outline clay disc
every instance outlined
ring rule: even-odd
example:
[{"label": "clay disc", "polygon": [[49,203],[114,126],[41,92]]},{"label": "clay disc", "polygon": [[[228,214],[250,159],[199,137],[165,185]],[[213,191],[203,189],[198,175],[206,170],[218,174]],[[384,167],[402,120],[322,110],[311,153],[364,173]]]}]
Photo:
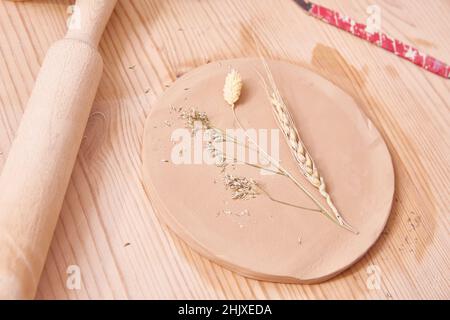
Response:
[{"label": "clay disc", "polygon": [[[268,281],[307,283],[323,281],[346,269],[364,255],[381,234],[390,213],[394,190],[394,175],[390,155],[384,141],[377,130],[348,94],[323,78],[306,69],[283,62],[269,62],[274,78],[290,110],[302,138],[326,182],[328,190],[336,206],[348,222],[360,232],[356,235],[340,227],[319,213],[307,211],[271,200],[264,194],[245,200],[233,200],[231,191],[225,189],[222,170],[216,166],[202,163],[176,164],[171,160],[177,143],[172,135],[174,131],[185,127],[184,120],[179,118],[178,108],[188,109],[193,108],[206,112],[213,126],[224,129],[235,128],[235,124],[230,107],[225,102],[222,95],[224,80],[231,67],[239,70],[244,82],[242,95],[236,108],[239,119],[245,128],[262,129],[278,129],[258,71],[265,74],[259,59],[239,59],[208,64],[190,72],[175,82],[154,105],[145,127],[143,152],[143,171],[146,190],[157,214],[175,233],[196,250],[217,263],[249,277]],[[243,165],[227,166],[226,173],[251,178],[263,185],[273,198],[300,206],[315,207],[310,199],[283,175],[263,175],[259,169]],[[301,174],[280,130],[279,139],[279,154],[282,165],[286,168],[320,200],[320,195]]]}]

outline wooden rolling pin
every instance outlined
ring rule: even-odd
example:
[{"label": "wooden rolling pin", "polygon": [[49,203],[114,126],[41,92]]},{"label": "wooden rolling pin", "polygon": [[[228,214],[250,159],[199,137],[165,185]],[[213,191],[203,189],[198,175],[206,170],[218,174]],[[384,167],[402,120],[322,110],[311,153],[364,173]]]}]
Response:
[{"label": "wooden rolling pin", "polygon": [[100,38],[115,6],[117,0],[77,0],[72,22],[65,38],[55,43],[48,51],[9,153],[0,178],[0,299],[30,299],[34,298],[45,261],[86,125],[101,77],[103,68],[102,59],[97,49]]}]

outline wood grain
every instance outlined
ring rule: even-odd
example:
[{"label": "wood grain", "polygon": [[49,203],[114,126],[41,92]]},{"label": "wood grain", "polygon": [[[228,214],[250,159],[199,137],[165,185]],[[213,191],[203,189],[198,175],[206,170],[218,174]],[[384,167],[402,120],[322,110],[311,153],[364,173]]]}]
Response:
[{"label": "wood grain", "polygon": [[[105,70],[67,194],[40,285],[38,299],[204,298],[208,299],[227,298],[316,299],[334,298],[381,299],[450,298],[449,211],[450,169],[450,82],[424,71],[409,63],[306,15],[289,0],[242,1],[206,0],[121,0],[113,15],[100,46],[105,64]],[[343,274],[321,285],[286,285],[248,280],[210,262],[193,251],[158,221],[141,184],[141,151],[144,120],[158,97],[178,76],[209,61],[257,55],[251,40],[252,29],[258,36],[268,57],[305,65],[334,82],[352,95],[383,134],[393,158],[396,174],[396,200],[389,223],[382,237],[362,260]],[[64,35],[68,1],[49,0],[18,3],[0,1],[0,167],[4,162],[44,55],[51,43]],[[421,1],[320,0],[321,3],[362,21],[366,19],[366,6],[375,3],[382,7],[382,30],[445,61],[450,62],[450,23],[448,19],[449,1],[437,0],[423,5]],[[66,288],[67,268],[71,265],[79,265],[83,283],[79,291]],[[381,274],[381,289],[370,290],[367,285],[371,278],[371,266],[377,266]]]},{"label": "wood grain", "polygon": [[15,136],[0,176],[0,268],[0,299],[33,299],[37,289],[65,196],[78,153],[103,71],[103,60],[97,49],[100,38],[117,1],[100,2],[88,0],[77,0],[77,7],[81,8],[76,18],[80,23],[75,32],[71,28],[64,39],[56,41],[48,50]]}]

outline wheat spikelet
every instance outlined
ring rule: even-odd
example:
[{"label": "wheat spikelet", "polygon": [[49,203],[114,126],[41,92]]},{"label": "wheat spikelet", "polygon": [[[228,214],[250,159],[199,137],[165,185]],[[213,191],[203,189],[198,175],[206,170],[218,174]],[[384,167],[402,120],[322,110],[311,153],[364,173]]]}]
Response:
[{"label": "wheat spikelet", "polygon": [[225,83],[223,91],[223,95],[226,102],[233,108],[234,108],[235,104],[239,99],[241,94],[243,84],[242,79],[239,73],[234,69],[232,69],[228,74],[225,80]]},{"label": "wheat spikelet", "polygon": [[300,139],[299,134],[295,126],[291,116],[284,103],[274,93],[271,98],[271,104],[272,104],[275,116],[278,122],[290,148],[296,160],[310,183],[314,185],[317,189],[320,185],[320,176],[316,166],[315,166],[314,162]]},{"label": "wheat spikelet", "polygon": [[326,201],[333,214],[340,225],[346,227],[352,231],[356,232],[343,218],[335,206],[331,198],[326,189],[324,178],[320,175],[319,171],[307,149],[301,139],[292,117],[276,85],[271,72],[264,58],[263,61],[269,81],[270,88],[268,88],[266,83],[266,90],[271,90],[267,92],[272,92],[270,100],[275,117],[285,137],[289,147],[296,161],[299,165],[301,171],[307,179],[319,192]]}]

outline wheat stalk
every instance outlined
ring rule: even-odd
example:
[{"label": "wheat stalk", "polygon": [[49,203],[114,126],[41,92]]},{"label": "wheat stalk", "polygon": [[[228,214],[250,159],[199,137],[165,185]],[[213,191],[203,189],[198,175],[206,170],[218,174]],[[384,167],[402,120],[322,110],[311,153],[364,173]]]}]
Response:
[{"label": "wheat stalk", "polygon": [[223,90],[223,95],[226,102],[233,108],[234,108],[235,104],[239,99],[241,94],[243,84],[242,79],[240,75],[235,69],[231,69],[231,70],[227,75],[225,80],[225,84]]},{"label": "wheat stalk", "polygon": [[277,87],[272,74],[268,66],[266,61],[262,59],[267,76],[269,80],[270,88],[270,92],[265,80],[264,83],[269,95],[274,115],[285,137],[289,147],[297,163],[299,164],[300,170],[310,183],[317,189],[328,205],[339,224],[344,227],[355,233],[357,233],[344,219],[332,201],[331,197],[327,191],[325,182],[307,149],[301,139],[292,117]]}]

